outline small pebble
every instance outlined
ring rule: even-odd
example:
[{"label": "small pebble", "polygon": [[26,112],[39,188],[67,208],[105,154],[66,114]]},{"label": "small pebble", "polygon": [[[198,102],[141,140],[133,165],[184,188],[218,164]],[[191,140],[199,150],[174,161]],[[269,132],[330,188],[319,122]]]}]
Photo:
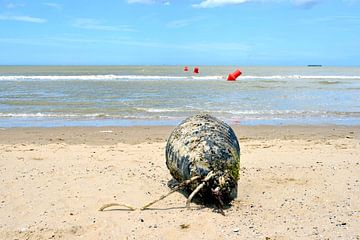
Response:
[{"label": "small pebble", "polygon": [[182,224],[180,225],[181,229],[185,229],[190,227],[190,225],[188,224]]}]

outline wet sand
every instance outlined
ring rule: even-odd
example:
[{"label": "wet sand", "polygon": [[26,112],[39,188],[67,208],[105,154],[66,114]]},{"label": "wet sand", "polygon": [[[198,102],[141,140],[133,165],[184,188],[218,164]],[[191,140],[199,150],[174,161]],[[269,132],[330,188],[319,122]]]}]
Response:
[{"label": "wet sand", "polygon": [[164,151],[166,140],[173,127],[152,127],[28,128],[0,129],[0,239],[360,239],[360,127],[324,126],[240,126],[233,127],[241,144],[241,168],[237,199],[225,211],[225,216],[216,212],[213,207],[192,203],[190,211],[185,208],[186,197],[179,191],[144,211],[130,211],[123,207],[113,207],[103,212],[97,210],[105,203],[122,202],[138,207],[142,206],[169,191],[168,183],[171,177],[165,165]]}]

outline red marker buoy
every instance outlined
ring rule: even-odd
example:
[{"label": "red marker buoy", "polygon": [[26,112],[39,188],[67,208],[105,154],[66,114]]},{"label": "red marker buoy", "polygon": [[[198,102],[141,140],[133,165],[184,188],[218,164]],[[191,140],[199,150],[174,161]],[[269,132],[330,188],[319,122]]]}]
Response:
[{"label": "red marker buoy", "polygon": [[237,77],[241,75],[242,73],[238,68],[237,70],[230,74],[228,76],[227,80],[230,81],[235,81]]},{"label": "red marker buoy", "polygon": [[186,65],[184,68],[184,71],[188,71],[188,67]]},{"label": "red marker buoy", "polygon": [[194,73],[198,74],[199,72],[199,68],[197,67],[195,67],[193,71]]}]

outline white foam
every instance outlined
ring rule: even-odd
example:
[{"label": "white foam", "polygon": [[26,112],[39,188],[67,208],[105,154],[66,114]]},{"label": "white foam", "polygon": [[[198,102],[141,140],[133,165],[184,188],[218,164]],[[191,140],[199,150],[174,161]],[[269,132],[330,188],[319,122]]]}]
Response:
[{"label": "white foam", "polygon": [[354,80],[359,79],[360,81],[360,76],[355,76],[335,75],[282,75],[262,76],[254,76],[250,75],[248,76],[244,75],[242,76],[241,76],[237,79],[254,79],[273,80],[277,80],[296,79],[345,79]]},{"label": "white foam", "polygon": [[137,110],[151,113],[157,113],[174,112],[180,112],[178,111],[182,112],[187,110],[186,109],[172,108],[136,108]]},{"label": "white foam", "polygon": [[61,113],[57,114],[53,113],[0,113],[0,117],[7,118],[77,118],[82,117],[91,118],[95,118],[108,117],[108,115],[100,113],[94,114],[65,114]]},{"label": "white foam", "polygon": [[[0,76],[0,81],[22,81],[26,80],[47,81],[56,81],[54,80],[65,81],[75,80],[84,81],[101,81],[124,80],[225,80],[226,76],[219,75],[197,76],[177,76],[141,75],[121,75],[107,74],[105,75],[6,75]],[[238,76],[238,80],[255,79],[268,80],[277,80],[300,79],[346,79],[353,80],[359,79],[360,81],[360,76],[330,75],[273,75],[265,76],[247,75],[243,75],[239,77]]]},{"label": "white foam", "polygon": [[186,76],[160,76],[144,75],[146,76],[140,75],[63,75],[65,76],[59,75],[38,75],[34,76],[26,75],[15,75],[11,76],[0,76],[0,81],[11,81],[34,80],[40,80],[44,81],[51,80],[51,81],[58,80],[62,81],[77,80],[85,81],[88,80],[105,80],[103,81],[110,80],[183,80],[189,78]]},{"label": "white foam", "polygon": [[211,109],[205,109],[201,108],[201,109],[194,108],[188,109],[190,108],[137,108],[137,111],[138,110],[151,113],[169,113],[174,112],[172,113],[183,112],[199,112],[197,111],[205,112],[222,115],[222,114],[239,115],[287,115],[291,116],[292,115],[296,116],[303,115],[325,115],[329,113],[330,112],[324,111],[316,111],[294,110],[237,110],[225,109],[221,110]]},{"label": "white foam", "polygon": [[223,76],[219,76],[219,75],[217,76],[192,76],[191,79],[198,80],[222,80],[226,78]]}]

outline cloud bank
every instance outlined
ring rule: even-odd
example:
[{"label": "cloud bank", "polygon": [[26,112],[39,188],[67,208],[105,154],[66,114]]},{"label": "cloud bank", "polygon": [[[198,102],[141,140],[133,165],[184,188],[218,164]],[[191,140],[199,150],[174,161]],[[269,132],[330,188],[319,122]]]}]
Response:
[{"label": "cloud bank", "polygon": [[242,4],[247,2],[251,2],[251,0],[205,0],[198,4],[193,4],[192,6],[196,8],[210,8],[219,7],[227,5],[233,5]]},{"label": "cloud bank", "polygon": [[298,7],[305,8],[310,8],[324,1],[322,0],[204,0],[200,2],[201,3],[191,5],[195,8],[212,8],[225,6],[230,5],[237,5],[251,2],[258,3],[272,3],[277,4],[283,2],[289,2],[294,5]]},{"label": "cloud bank", "polygon": [[[199,3],[193,4],[192,3],[192,7],[197,8],[213,8],[231,5],[238,5],[251,2],[254,3],[274,3],[272,4],[284,3],[288,2],[292,4],[297,7],[304,8],[311,8],[316,5],[321,3],[325,0],[203,0],[201,1],[199,0]],[[130,4],[154,4],[159,3],[167,5],[170,5],[170,1],[166,0],[128,0],[126,1]],[[359,1],[357,0],[341,0],[344,1]]]},{"label": "cloud bank", "polygon": [[42,18],[32,17],[33,16],[16,15],[0,15],[0,20],[11,21],[29,22],[30,23],[43,23],[47,22],[47,20]]},{"label": "cloud bank", "polygon": [[146,4],[151,5],[149,4],[154,4],[158,3],[166,5],[170,5],[170,1],[168,0],[128,0],[126,1],[130,4]]},{"label": "cloud bank", "polygon": [[57,9],[58,10],[62,10],[62,5],[57,3],[49,2],[43,2],[43,5],[47,6],[51,8]]},{"label": "cloud bank", "polygon": [[186,27],[195,23],[202,20],[202,18],[196,17],[195,18],[191,18],[185,19],[175,20],[167,23],[167,27],[174,28],[179,28]]},{"label": "cloud bank", "polygon": [[293,0],[293,4],[296,6],[304,8],[311,8],[316,5],[321,3],[323,1],[321,0]]},{"label": "cloud bank", "polygon": [[112,31],[124,31],[133,32],[136,30],[134,30],[130,27],[125,25],[119,26],[108,25],[104,24],[100,21],[96,19],[88,18],[78,18],[73,22],[72,26],[78,28],[86,29],[91,30]]},{"label": "cloud bank", "polygon": [[156,2],[153,0],[128,0],[127,2],[131,4],[134,3],[147,4],[151,4]]}]

